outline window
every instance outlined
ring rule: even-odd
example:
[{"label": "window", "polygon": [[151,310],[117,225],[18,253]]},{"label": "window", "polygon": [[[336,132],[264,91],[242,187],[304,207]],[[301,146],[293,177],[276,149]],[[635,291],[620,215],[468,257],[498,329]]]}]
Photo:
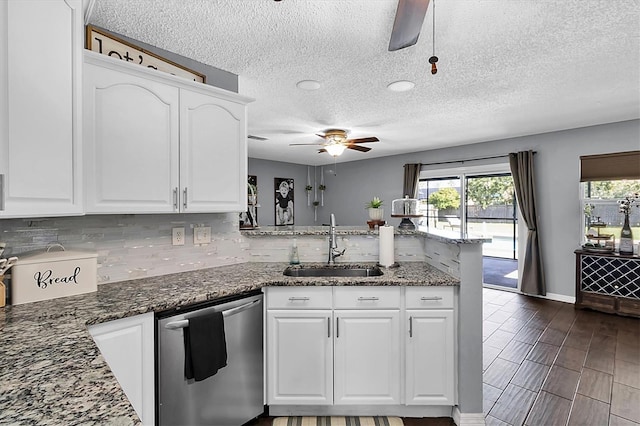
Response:
[{"label": "window", "polygon": [[[619,243],[620,233],[624,220],[624,216],[619,209],[618,201],[627,196],[640,192],[640,151],[623,152],[584,156],[580,156],[580,179],[582,183],[583,231],[582,240],[586,241],[587,234],[608,235],[613,235],[616,244]],[[640,240],[640,208],[633,207],[630,212],[629,219],[635,244]],[[600,226],[594,227],[594,223]],[[608,245],[612,241],[607,241]]]},{"label": "window", "polygon": [[[624,216],[619,210],[618,200],[635,193],[640,193],[640,179],[627,179],[623,180],[589,181],[582,183],[583,213],[584,211],[584,234],[582,237],[586,242],[586,235],[591,224],[595,222],[604,223],[604,227],[598,229],[600,234],[613,235],[617,244],[619,242],[620,234],[624,220]],[[640,240],[640,208],[636,207],[632,207],[629,217],[635,244]]]}]

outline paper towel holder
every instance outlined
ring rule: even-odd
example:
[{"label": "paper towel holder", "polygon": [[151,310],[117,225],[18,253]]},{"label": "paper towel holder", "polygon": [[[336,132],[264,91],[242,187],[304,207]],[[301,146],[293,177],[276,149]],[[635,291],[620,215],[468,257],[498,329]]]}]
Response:
[{"label": "paper towel holder", "polygon": [[398,268],[400,267],[400,264],[398,262],[394,262],[394,263],[388,266],[384,266],[379,263],[376,263],[376,265],[377,267],[385,269]]}]

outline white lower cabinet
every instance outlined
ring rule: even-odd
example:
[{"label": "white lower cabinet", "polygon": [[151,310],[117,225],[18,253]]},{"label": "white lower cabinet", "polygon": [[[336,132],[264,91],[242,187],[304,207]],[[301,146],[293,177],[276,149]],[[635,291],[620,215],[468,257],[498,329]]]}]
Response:
[{"label": "white lower cabinet", "polygon": [[302,409],[303,414],[319,414],[367,412],[418,415],[429,413],[446,416],[447,411],[437,411],[456,405],[456,323],[455,316],[456,288],[432,286],[343,286],[337,287],[266,287],[267,326],[266,331],[267,403],[288,414],[298,414],[300,406],[315,406]]},{"label": "white lower cabinet", "polygon": [[88,328],[103,356],[143,424],[148,425],[155,425],[154,350],[154,313],[149,313],[93,325]]},{"label": "white lower cabinet", "polygon": [[332,314],[331,310],[269,310],[267,314],[267,327],[268,343],[267,347],[268,403],[273,404],[329,405],[333,403],[333,342],[331,334],[331,324]]},{"label": "white lower cabinet", "polygon": [[410,322],[410,332],[406,341],[406,405],[453,405],[454,399],[454,373],[453,310],[407,310],[407,316]]},{"label": "white lower cabinet", "polygon": [[408,323],[408,331],[405,342],[406,358],[406,379],[405,396],[407,405],[455,405],[455,367],[456,363],[455,344],[454,287],[408,287],[405,294],[406,316]]},{"label": "white lower cabinet", "polygon": [[336,326],[334,361],[334,404],[339,405],[361,405],[400,404],[401,375],[400,354],[400,310],[334,310]]}]

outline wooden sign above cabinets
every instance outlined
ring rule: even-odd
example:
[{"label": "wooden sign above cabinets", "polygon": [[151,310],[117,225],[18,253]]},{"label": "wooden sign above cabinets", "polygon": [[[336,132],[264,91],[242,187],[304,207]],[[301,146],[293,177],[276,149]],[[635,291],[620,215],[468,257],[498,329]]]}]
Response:
[{"label": "wooden sign above cabinets", "polygon": [[205,76],[195,71],[189,69],[132,44],[93,26],[89,25],[86,28],[86,37],[87,49],[98,53],[117,58],[125,61],[134,63],[198,82],[205,83]]}]

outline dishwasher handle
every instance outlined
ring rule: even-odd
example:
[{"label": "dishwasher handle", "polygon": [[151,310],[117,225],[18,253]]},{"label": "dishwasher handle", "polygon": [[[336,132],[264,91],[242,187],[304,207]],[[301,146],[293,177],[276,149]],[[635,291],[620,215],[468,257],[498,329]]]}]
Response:
[{"label": "dishwasher handle", "polygon": [[[228,317],[241,312],[250,308],[257,304],[262,302],[261,298],[242,305],[222,311],[223,317]],[[189,319],[184,319],[186,320],[181,320],[169,322],[165,326],[166,329],[178,329],[185,328],[189,326]]]}]

